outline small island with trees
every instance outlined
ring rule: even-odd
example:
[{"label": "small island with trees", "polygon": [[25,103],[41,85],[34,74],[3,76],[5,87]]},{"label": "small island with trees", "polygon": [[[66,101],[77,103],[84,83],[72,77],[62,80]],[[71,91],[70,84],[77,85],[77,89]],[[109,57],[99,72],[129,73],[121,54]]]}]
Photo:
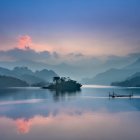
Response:
[{"label": "small island with trees", "polygon": [[53,77],[53,83],[52,83],[47,86],[42,87],[43,89],[47,89],[59,91],[75,91],[80,90],[80,89],[82,85],[76,81],[71,79],[68,77],[69,78],[63,77]]}]

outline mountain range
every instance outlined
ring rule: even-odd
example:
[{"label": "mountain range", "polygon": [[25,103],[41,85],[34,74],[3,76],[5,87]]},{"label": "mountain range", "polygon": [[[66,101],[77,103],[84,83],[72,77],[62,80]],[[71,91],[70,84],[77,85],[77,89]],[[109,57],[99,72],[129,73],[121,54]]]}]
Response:
[{"label": "mountain range", "polygon": [[16,67],[12,69],[12,70],[1,67],[0,68],[0,76],[7,76],[4,78],[7,78],[6,80],[9,78],[7,77],[12,78],[10,77],[15,78],[16,78],[16,79],[24,81],[30,85],[36,85],[41,83],[44,84],[42,83],[46,84],[52,80],[54,78],[52,77],[58,76],[54,71],[50,70],[44,69],[40,71],[36,71],[34,72],[27,67]]},{"label": "mountain range", "polygon": [[137,59],[137,60],[129,65],[126,66],[120,69],[113,68],[101,73],[97,74],[95,77],[87,79],[83,79],[82,82],[82,83],[89,84],[96,84],[109,85],[114,82],[117,81],[123,81],[127,79],[129,77],[137,72],[140,72],[140,59]]},{"label": "mountain range", "polygon": [[140,72],[138,72],[134,74],[125,80],[121,82],[115,82],[111,83],[112,86],[116,86],[129,87],[140,87]]}]

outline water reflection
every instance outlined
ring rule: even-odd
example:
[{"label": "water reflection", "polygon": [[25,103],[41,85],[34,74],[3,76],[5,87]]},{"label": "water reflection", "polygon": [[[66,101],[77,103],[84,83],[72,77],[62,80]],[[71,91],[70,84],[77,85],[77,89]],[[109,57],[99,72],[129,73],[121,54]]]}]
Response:
[{"label": "water reflection", "polygon": [[53,98],[55,102],[56,101],[68,99],[68,97],[75,96],[80,93],[81,93],[81,92],[80,88],[79,90],[65,91],[57,91],[45,89],[35,88],[3,88],[5,89],[0,89],[0,101],[7,100],[21,100],[38,99],[48,99]]},{"label": "water reflection", "polygon": [[[70,93],[66,92],[64,93],[45,90],[38,88],[19,88],[1,89],[0,92],[0,139],[5,140],[12,140],[10,139],[19,140],[25,140],[29,139],[34,140],[73,140],[125,140],[123,139],[132,140],[132,139],[139,140],[140,138],[139,134],[140,124],[140,89],[133,89],[134,97],[132,100],[125,98],[109,100],[108,93],[112,88],[89,88],[84,88],[80,91]],[[118,88],[114,90],[121,94],[126,94],[131,93],[132,89],[124,89]]]},{"label": "water reflection", "polygon": [[62,91],[54,90],[56,91],[52,90],[51,92],[53,93],[53,97],[54,101],[57,101],[69,99],[71,96],[77,96],[75,95],[80,94],[81,90],[82,89],[77,89],[79,90],[66,91]]},{"label": "water reflection", "polygon": [[4,117],[0,118],[0,129],[3,131],[0,131],[0,135],[2,140],[9,140],[13,138],[16,140],[23,139],[21,140],[30,139],[37,140],[39,139],[44,140],[48,139],[49,140],[82,140],[88,139],[89,140],[97,139],[95,140],[125,140],[123,139],[131,140],[133,139],[138,140],[140,139],[139,132],[140,126],[140,122],[138,121],[140,116],[139,112],[130,113],[132,112],[119,113],[111,114],[113,113],[103,112],[85,112],[81,114],[71,114],[61,113],[57,115],[52,115],[51,113],[48,117],[42,116],[34,116],[34,117],[27,120],[20,118],[22,119],[17,119],[15,120]]},{"label": "water reflection", "polygon": [[22,118],[18,118],[20,119],[15,120],[17,127],[18,132],[24,134],[29,133],[30,128],[32,124],[32,121],[31,120],[27,120]]}]

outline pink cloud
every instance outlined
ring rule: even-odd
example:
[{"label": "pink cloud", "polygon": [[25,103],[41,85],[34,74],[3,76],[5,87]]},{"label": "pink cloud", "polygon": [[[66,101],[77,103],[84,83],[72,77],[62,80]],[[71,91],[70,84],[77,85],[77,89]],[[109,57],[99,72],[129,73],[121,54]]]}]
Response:
[{"label": "pink cloud", "polygon": [[32,38],[28,35],[22,35],[24,36],[20,36],[18,39],[18,47],[24,49],[22,48],[28,47],[32,45]]}]

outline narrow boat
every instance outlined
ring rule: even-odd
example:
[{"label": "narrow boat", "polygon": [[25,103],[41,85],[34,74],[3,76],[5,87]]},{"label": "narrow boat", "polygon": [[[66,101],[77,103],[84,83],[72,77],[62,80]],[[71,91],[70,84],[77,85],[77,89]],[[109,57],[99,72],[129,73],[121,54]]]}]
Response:
[{"label": "narrow boat", "polygon": [[112,98],[123,97],[129,97],[129,98],[133,97],[133,93],[129,94],[130,95],[125,95],[117,94],[113,92],[111,95],[109,91],[109,98],[112,97]]}]

